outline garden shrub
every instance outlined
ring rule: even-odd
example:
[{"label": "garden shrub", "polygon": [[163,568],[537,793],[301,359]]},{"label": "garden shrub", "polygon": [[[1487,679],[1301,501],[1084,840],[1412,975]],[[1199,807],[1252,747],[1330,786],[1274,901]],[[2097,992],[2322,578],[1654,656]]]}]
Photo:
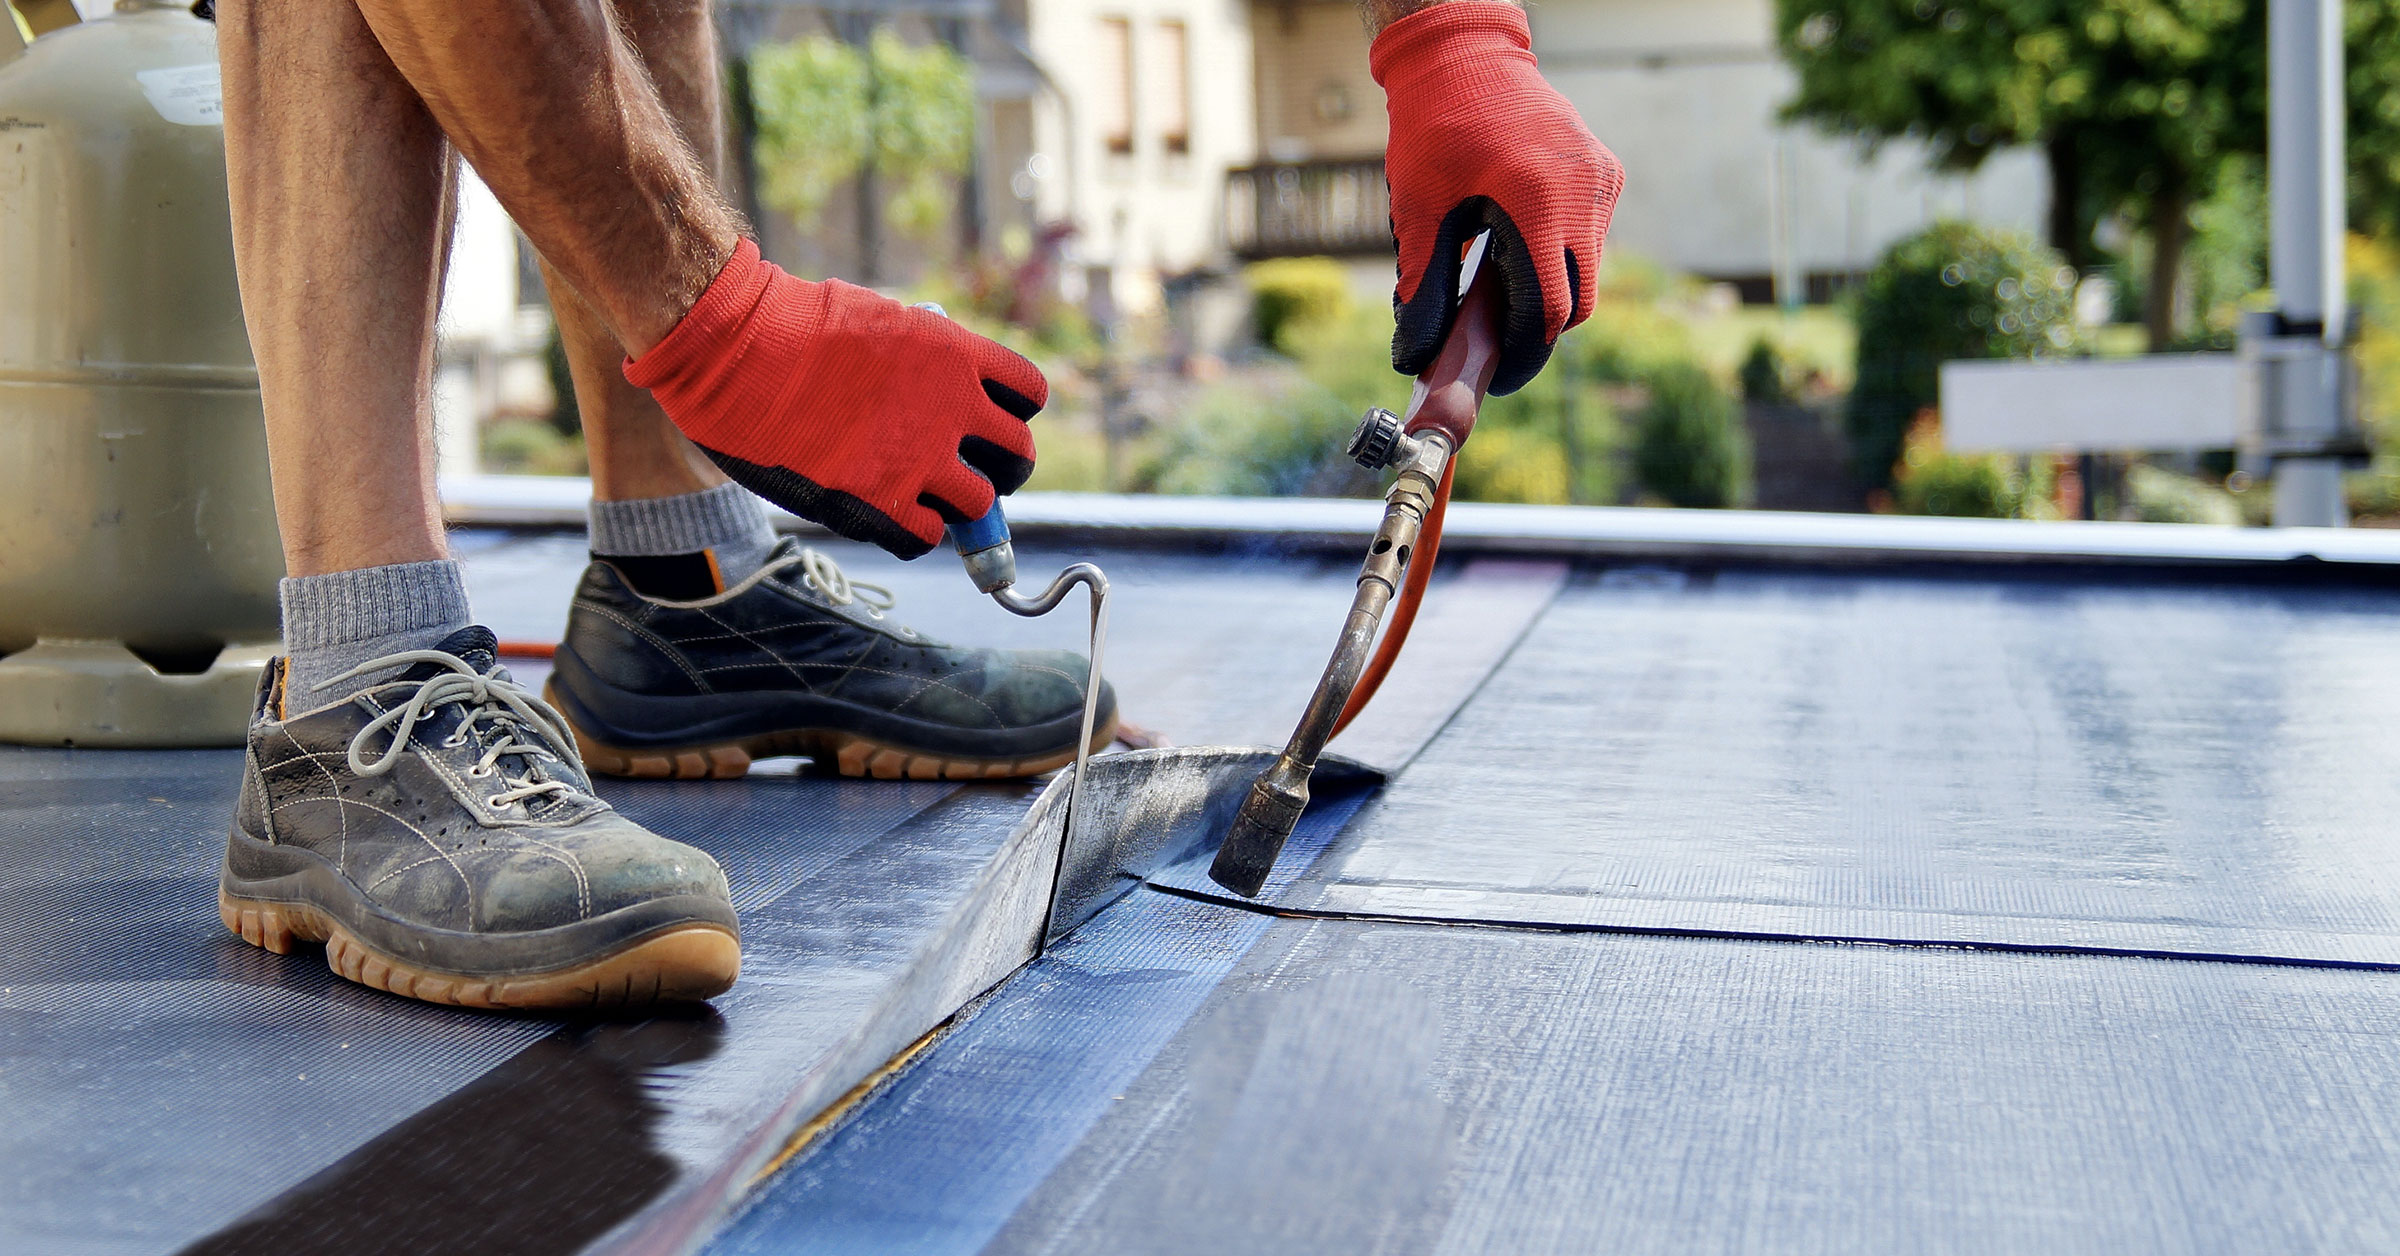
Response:
[{"label": "garden shrub", "polygon": [[2243,522],[2240,507],[2231,494],[2202,480],[2146,464],[2136,464],[2126,470],[2125,487],[2134,518],[2144,522],[2213,524],[2237,527]]},{"label": "garden shrub", "polygon": [[1462,500],[1548,504],[1567,502],[1570,470],[1565,450],[1556,439],[1515,427],[1479,424],[1456,464],[1453,495]]},{"label": "garden shrub", "polygon": [[1341,263],[1331,258],[1312,257],[1269,260],[1253,264],[1244,273],[1253,297],[1253,323],[1260,343],[1280,352],[1297,355],[1299,339],[1307,333],[1341,324],[1350,314],[1354,303],[1346,270]]},{"label": "garden shrub", "polygon": [[2042,487],[2031,484],[2015,460],[1996,454],[1961,454],[1943,449],[1937,423],[1919,420],[1906,434],[1893,485],[1893,506],[1899,513],[1951,517],[2010,518],[2029,516],[2044,508]]},{"label": "garden shrub", "polygon": [[2032,358],[2062,354],[2079,348],[2074,313],[2076,276],[2056,252],[2023,235],[1954,221],[1940,223],[1892,246],[1865,281],[1858,297],[1859,342],[1857,376],[1846,419],[1853,453],[1862,480],[1871,487],[1891,486],[1910,426],[1921,412],[1938,404],[1938,370],[1944,361],[1983,358]]},{"label": "garden shrub", "polygon": [[1993,518],[2014,518],[2021,512],[2022,494],[2005,460],[1996,455],[1969,455],[1936,450],[1917,458],[1904,459],[1894,487],[1894,505],[1902,513],[1918,515]]},{"label": "garden shrub", "polygon": [[1645,488],[1673,505],[1685,507],[1733,507],[1746,503],[1751,493],[1751,449],[1739,406],[1702,367],[1687,362],[1658,370],[1649,380],[1651,394],[1636,435],[1635,470]]},{"label": "garden shrub", "polygon": [[1255,386],[1221,385],[1202,392],[1167,438],[1148,477],[1160,493],[1251,496],[1339,495],[1372,486],[1370,478],[1347,458],[1344,448],[1359,416],[1329,393],[1304,385],[1262,389]]},{"label": "garden shrub", "polygon": [[1791,400],[1791,391],[1784,378],[1786,370],[1781,354],[1770,339],[1762,336],[1754,341],[1739,369],[1739,379],[1743,400],[1763,404],[1781,404]]},{"label": "garden shrub", "polygon": [[582,475],[588,472],[584,441],[579,435],[562,435],[550,422],[523,418],[506,418],[489,422],[480,433],[479,462],[482,469],[493,474]]},{"label": "garden shrub", "polygon": [[1638,384],[1665,369],[1698,362],[1700,355],[1688,324],[1656,307],[1616,301],[1600,301],[1585,324],[1569,335],[1575,342],[1572,352],[1564,337],[1551,369],[1557,369],[1556,358],[1564,356],[1583,375],[1599,383]]}]

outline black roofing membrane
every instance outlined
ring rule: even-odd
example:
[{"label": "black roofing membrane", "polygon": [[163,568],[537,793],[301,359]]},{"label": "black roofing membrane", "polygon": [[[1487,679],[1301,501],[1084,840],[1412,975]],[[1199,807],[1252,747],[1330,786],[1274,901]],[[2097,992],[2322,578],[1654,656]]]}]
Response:
[{"label": "black roofing membrane", "polygon": [[[1257,1253],[2073,1253],[2390,1251],[2400,1240],[2400,1126],[2400,974],[2125,958],[1550,933],[1282,919],[1259,940],[980,1247],[857,1241],[727,1251]],[[993,1051],[976,1060],[928,1059],[929,1085],[872,1136],[895,1157],[919,1139],[1018,1137],[1008,1124],[955,1121],[946,1105],[1009,1103],[1038,1123],[1076,1072],[1108,1063],[1052,1056],[1024,1099],[994,1083],[1008,1058]],[[940,1143],[916,1151],[924,1176],[866,1178],[874,1162],[829,1166],[818,1206],[875,1221],[852,1236],[953,1234],[914,1220],[957,1192],[973,1200],[1013,1142],[941,1165]],[[1111,996],[1105,981],[1060,982],[1046,1015],[1063,1021]],[[878,1213],[873,1190],[912,1202]]]},{"label": "black roofing membrane", "polygon": [[[234,939],[216,918],[215,883],[239,768],[238,752],[55,751],[0,748],[0,1111],[0,1251],[165,1251],[204,1237],[557,1032],[561,1020],[457,1011],[393,997],[334,978],[313,948],[278,957]],[[768,1067],[800,1050],[774,991],[792,980],[849,978],[846,968],[876,962],[877,948],[782,947],[779,907],[797,886],[855,879],[886,904],[956,892],[938,879],[892,877],[893,850],[878,841],[954,791],[943,785],[846,782],[787,776],[710,784],[620,783],[607,792],[635,820],[698,838],[723,861],[745,921],[745,978],[704,1024],[709,1050],[695,1058],[679,1043],[652,1073],[626,1065],[618,1095],[646,1103],[663,1095],[683,1102],[602,1119],[671,1169],[668,1181],[711,1167],[730,1138],[722,1126],[774,1087],[722,1072],[729,1064]],[[464,1144],[509,1139],[509,1107],[486,1096],[478,1117],[420,1132]],[[407,1196],[453,1171],[480,1183],[489,1170],[435,1145],[428,1170],[382,1192]],[[336,1228],[325,1247],[278,1250],[423,1250]],[[471,1248],[479,1226],[509,1227],[507,1215],[487,1211],[449,1231],[456,1251]],[[365,1221],[366,1190],[334,1211]],[[606,1035],[588,1049],[612,1060],[627,1054]],[[977,828],[996,844],[1008,826],[988,821]],[[599,1214],[598,1234],[631,1214]],[[619,1193],[610,1208],[648,1202]],[[972,863],[972,844],[948,843]],[[714,1076],[698,1060],[720,1057]]]},{"label": "black roofing membrane", "polygon": [[[981,1002],[851,1120],[769,1181],[726,1251],[2378,1250],[2400,1241],[2398,973],[2307,966],[2400,964],[2400,786],[2390,712],[2400,709],[2400,595],[2373,582],[2245,581],[2061,571],[1962,575],[1641,567],[1437,584],[1489,603],[1513,653],[1430,743],[1398,735],[1381,792],[1327,794],[1269,893],[1294,919],[1146,890],[1117,901]],[[791,1127],[1026,957],[1048,907],[1046,853],[1017,848],[1029,791],[757,773],[743,781],[604,785],[629,815],[721,855],[745,918],[745,977],[711,1012],[617,1027],[449,1012],[338,982],[314,955],[272,957],[223,934],[211,900],[239,760],[233,752],[0,751],[0,1251],[454,1251],[689,1250]],[[1111,668],[1129,716],[1186,743],[1280,741],[1322,663],[1350,589],[1347,562],[1102,552],[1121,593]],[[580,538],[464,535],[482,613],[508,636],[542,639],[573,578]],[[844,551],[854,576],[900,587],[898,618],[960,640],[1078,645],[1079,612],[1026,624],[972,597],[952,563],[883,569]],[[1434,603],[1427,658],[1473,641],[1474,609]],[[1153,878],[1180,893],[1208,893],[1201,856]],[[1806,943],[1816,937],[1942,943],[1910,948]],[[1606,929],[1786,939],[1627,938]],[[2128,954],[2009,954],[1961,947],[2026,947]]]},{"label": "black roofing membrane", "polygon": [[[1048,906],[1054,854],[1013,850],[1032,787],[836,780],[771,762],[735,782],[601,782],[601,793],[637,820],[717,854],[744,920],[744,977],[709,1013],[645,1031],[433,1008],[335,980],[314,950],[274,957],[231,938],[216,918],[215,881],[239,770],[239,751],[74,751],[0,746],[0,1110],[0,1251],[218,1251],[571,1252],[592,1244],[669,1251],[692,1242],[789,1129],[1030,955]],[[1263,553],[1251,557],[1103,556],[1116,578],[1120,647],[1110,667],[1130,716],[1180,739],[1268,739],[1291,717],[1257,693],[1305,693],[1332,635],[1290,632],[1291,622],[1334,623],[1348,586],[1327,563]],[[580,536],[460,535],[479,614],[511,639],[552,640],[583,556]],[[964,641],[1081,646],[1080,607],[1038,622],[1011,617],[976,595],[954,563],[902,565],[843,550],[854,576],[902,585],[896,617]],[[503,1174],[511,1158],[560,1161],[558,1173]],[[1035,551],[1024,559],[1029,580],[1068,559]],[[538,685],[542,665],[517,663],[521,677]]]},{"label": "black roofing membrane", "polygon": [[[1264,909],[1206,901],[1205,855],[1172,868],[1036,961],[759,1196],[710,1249],[713,1256],[788,1252],[2117,1252],[2386,1250],[2400,1241],[2399,973],[2316,963],[2227,963],[2198,951],[2084,954],[1985,949],[1996,938],[2150,940],[2132,927],[2184,926],[2219,946],[2351,938],[2381,945],[2393,661],[2395,597],[2350,587],[2211,589],[2180,580],[1903,578],[1650,569],[1593,576],[1564,594],[1437,742],[1355,814],[1322,855],[1297,840]],[[1556,924],[1605,920],[1657,869],[1692,932],[1774,931],[1795,899],[1850,929],[1880,906],[1930,946],[1566,932]],[[1370,906],[1421,924],[1323,907],[1335,887],[1392,892]],[[1522,919],[1477,909],[1504,890],[1539,905]],[[1987,887],[1962,910],[1932,892],[1962,883]]]},{"label": "black roofing membrane", "polygon": [[2400,1061],[2400,973],[2128,957],[1602,935],[1345,920],[1294,920],[1152,892],[1125,899],[1029,966],[756,1196],[707,1253],[1322,1253],[2382,1251],[2400,1239],[2400,1099],[2387,1080]]},{"label": "black roofing membrane", "polygon": [[1729,572],[1711,578],[1650,571],[1600,574],[1563,593],[1481,691],[1279,905],[1324,912],[1697,932],[2122,950],[2330,963],[2400,965],[2400,591],[2362,588],[2213,587],[2131,580],[1929,580],[1826,573]]}]

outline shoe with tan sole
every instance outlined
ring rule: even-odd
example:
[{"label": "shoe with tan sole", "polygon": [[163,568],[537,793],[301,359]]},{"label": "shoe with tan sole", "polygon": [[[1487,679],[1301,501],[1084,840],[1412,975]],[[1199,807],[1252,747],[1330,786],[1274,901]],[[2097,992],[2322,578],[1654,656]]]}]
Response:
[{"label": "shoe with tan sole", "polygon": [[287,718],[281,661],[269,668],[249,737],[244,779],[220,884],[220,911],[227,927],[252,944],[283,954],[299,944],[322,944],[329,967],[345,978],[407,997],[477,1008],[588,1009],[705,1000],[729,988],[739,971],[738,929],[723,874],[707,853],[644,830],[595,797],[557,713],[513,682],[495,660],[490,632],[465,628],[437,648],[378,659],[369,669],[407,669],[342,701]]},{"label": "shoe with tan sole", "polygon": [[[850,580],[825,555],[787,539],[758,573],[715,596],[683,602],[646,596],[609,560],[595,559],[579,585],[545,695],[565,717],[591,770],[620,776],[696,778],[741,776],[756,758],[801,754],[848,776],[955,780],[1030,776],[1065,766],[1075,758],[1087,670],[1086,659],[1072,652],[959,648],[934,640],[889,620],[890,594]],[[1114,696],[1104,686],[1095,724],[1094,748],[1107,745],[1117,728]]]}]

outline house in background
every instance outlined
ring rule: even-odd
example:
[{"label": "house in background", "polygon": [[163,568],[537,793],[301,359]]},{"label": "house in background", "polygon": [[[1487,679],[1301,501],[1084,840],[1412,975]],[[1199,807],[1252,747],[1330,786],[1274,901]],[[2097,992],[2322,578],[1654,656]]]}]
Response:
[{"label": "house in background", "polygon": [[[977,143],[953,224],[940,240],[915,242],[878,229],[872,182],[845,187],[806,229],[748,201],[768,255],[801,272],[900,288],[956,258],[1058,234],[1060,294],[1106,318],[1156,311],[1170,286],[1203,294],[1186,345],[1205,348],[1241,332],[1239,287],[1205,283],[1248,259],[1321,254],[1352,259],[1362,292],[1389,287],[1390,259],[1383,94],[1367,70],[1368,39],[1349,0],[725,0],[717,9],[724,49],[737,62],[762,43],[819,34],[860,41],[879,25],[957,49],[976,67]],[[2003,152],[1971,178],[1931,171],[1917,146],[1892,143],[1877,153],[1779,120],[1793,83],[1773,44],[1773,0],[1551,0],[1530,9],[1535,48],[1549,76],[1629,170],[1610,245],[1736,288],[1748,301],[1823,299],[1899,238],[1948,215],[2038,231],[2049,191],[2038,153]],[[538,278],[510,263],[519,241],[487,196],[471,186],[463,201],[445,322],[444,412],[485,418],[531,405],[542,326]],[[445,467],[468,465],[474,426],[446,423]],[[756,179],[738,133],[726,163],[737,196]]]},{"label": "house in background", "polygon": [[1255,156],[1250,15],[1237,0],[1002,0],[1023,10],[1028,47],[1051,87],[1032,102],[1029,148],[1014,181],[1036,221],[1073,226],[1065,245],[1065,296],[1135,314],[1157,309],[1164,281],[1177,275],[1223,267],[1226,172]]},{"label": "house in background", "polygon": [[[1611,245],[1703,277],[1734,284],[1747,300],[1824,299],[1836,285],[1868,268],[1887,245],[1944,216],[2039,231],[2048,199],[2048,177],[2037,153],[2003,152],[1972,177],[1931,171],[1917,146],[1892,143],[1871,156],[1858,144],[1780,121],[1794,83],[1773,42],[1774,0],[1553,0],[1529,6],[1534,45],[1546,74],[1625,164],[1629,179],[1612,227]],[[1261,164],[1228,174],[1227,241],[1242,258],[1321,253],[1389,257],[1383,184],[1384,97],[1367,70],[1367,37],[1348,0],[1251,0]]]},{"label": "house in background", "polygon": [[[953,237],[929,246],[876,231],[872,182],[847,187],[806,230],[752,204],[766,252],[805,270],[883,286],[904,285],[958,254],[1021,245],[1061,229],[1059,278],[1067,298],[1135,314],[1157,307],[1164,278],[1222,265],[1225,173],[1255,154],[1249,13],[1240,0],[729,0],[717,10],[728,55],[738,60],[762,43],[819,34],[862,42],[875,27],[890,27],[911,41],[947,42],[974,65],[978,127],[972,170],[962,185]],[[733,155],[737,178],[752,178],[739,150]]]}]

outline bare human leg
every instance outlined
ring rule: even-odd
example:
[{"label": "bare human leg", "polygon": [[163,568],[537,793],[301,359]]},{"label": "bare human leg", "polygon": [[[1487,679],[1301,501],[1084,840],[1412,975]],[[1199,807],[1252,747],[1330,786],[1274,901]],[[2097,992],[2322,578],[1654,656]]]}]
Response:
[{"label": "bare human leg", "polygon": [[287,0],[228,0],[218,8],[236,258],[248,331],[260,369],[278,519],[290,574],[302,576],[446,557],[435,488],[430,393],[435,317],[453,193],[453,157],[438,128],[350,5]]},{"label": "bare human leg", "polygon": [[[676,429],[649,393],[628,383],[620,368],[626,349],[572,287],[571,280],[544,261],[543,272],[566,353],[589,452],[595,496],[606,501],[650,499],[696,492],[726,483],[728,478]],[[662,106],[690,148],[712,170],[721,159],[722,113],[713,26],[706,0],[621,0],[617,11],[624,32],[650,73]]]},{"label": "bare human leg", "polygon": [[736,919],[721,872],[707,854],[646,832],[593,799],[559,718],[496,666],[489,633],[470,624],[457,563],[445,560],[433,475],[429,397],[434,323],[453,187],[451,153],[434,121],[347,0],[221,0],[219,9],[234,227],[245,315],[261,370],[278,509],[293,577],[284,581],[285,678],[255,713],[218,892],[224,924],[251,944],[282,953],[315,942],[338,975],[403,996],[475,1007],[570,1007],[706,999],[730,986],[740,966]]},{"label": "bare human leg", "polygon": [[443,0],[361,0],[359,8],[384,52],[557,273],[562,274],[630,355],[644,354],[672,331],[734,252],[742,227],[673,123],[645,67],[622,33],[613,7],[601,0],[526,0],[461,7]]},{"label": "bare human leg", "polygon": [[552,266],[628,352],[628,377],[654,394],[677,428],[744,486],[838,531],[913,558],[940,543],[944,523],[979,518],[1030,475],[1035,451],[1026,423],[1047,400],[1047,383],[1028,360],[945,319],[850,285],[800,281],[761,259],[661,103],[658,91],[606,0],[513,0],[464,8],[434,0],[357,0],[371,30],[408,83]]}]

